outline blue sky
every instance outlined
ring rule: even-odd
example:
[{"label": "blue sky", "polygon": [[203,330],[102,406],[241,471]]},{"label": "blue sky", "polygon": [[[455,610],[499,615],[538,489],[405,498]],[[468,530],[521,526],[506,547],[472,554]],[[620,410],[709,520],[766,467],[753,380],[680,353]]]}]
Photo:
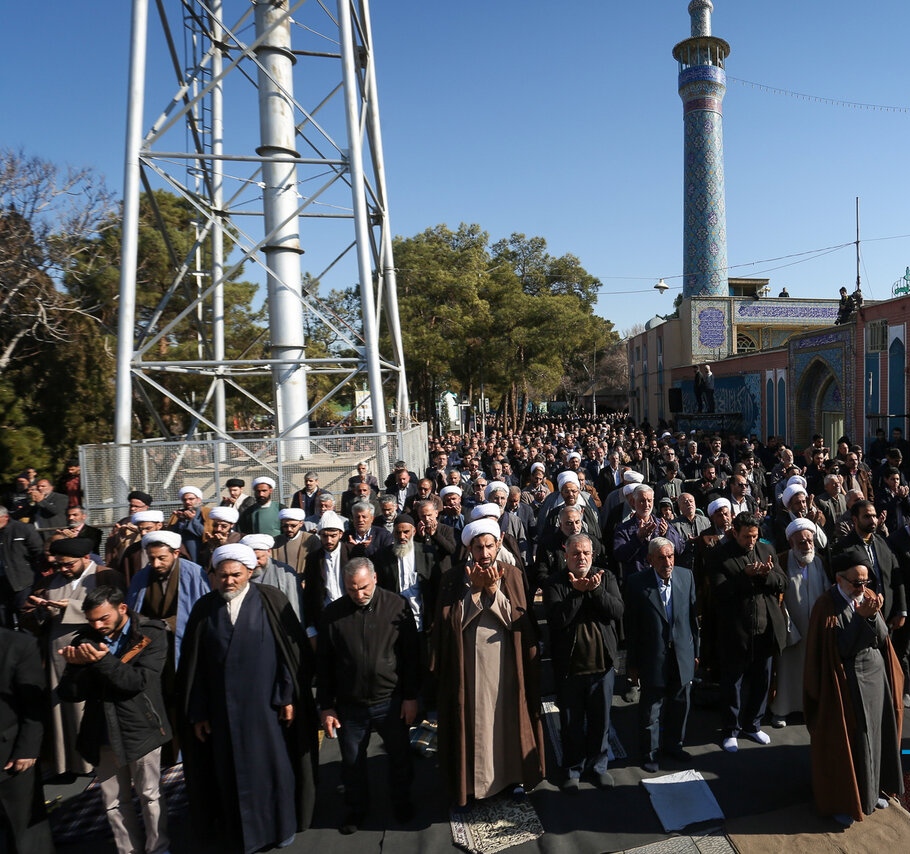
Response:
[{"label": "blue sky", "polygon": [[[682,118],[672,46],[689,35],[687,0],[564,0],[560,3],[510,0],[445,4],[420,0],[374,0],[371,7],[392,222],[395,233],[409,236],[439,223],[477,222],[496,240],[515,232],[544,236],[553,255],[571,252],[604,284],[597,309],[621,331],[670,309],[676,289],[661,296],[652,287],[661,276],[678,289],[682,270]],[[772,260],[848,243],[855,239],[855,197],[861,197],[863,290],[867,298],[884,299],[910,262],[909,185],[907,163],[910,112],[887,112],[827,104],[765,92],[730,79],[724,106],[728,256],[732,276],[769,275],[774,294],[786,285],[792,297],[834,297],[843,283],[852,289],[856,273],[853,246],[824,255]],[[95,0],[91,3],[17,3],[6,10],[0,65],[0,144],[60,163],[93,167],[115,188],[121,187],[131,4],[128,0]],[[910,29],[910,4],[885,0],[863,7],[845,0],[767,0],[761,3],[715,0],[714,33],[731,43],[727,77],[834,100],[910,108],[906,36]],[[148,121],[161,110],[171,87],[166,57],[150,52]]]}]

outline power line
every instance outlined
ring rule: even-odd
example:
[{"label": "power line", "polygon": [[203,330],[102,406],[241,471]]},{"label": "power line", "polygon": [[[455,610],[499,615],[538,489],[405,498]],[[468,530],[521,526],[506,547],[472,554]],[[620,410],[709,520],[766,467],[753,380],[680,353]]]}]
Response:
[{"label": "power line", "polygon": [[832,106],[874,111],[906,114],[910,113],[910,107],[883,105],[850,101],[803,93],[771,86],[727,75],[727,80],[767,93],[795,98],[795,99],[820,103]]}]

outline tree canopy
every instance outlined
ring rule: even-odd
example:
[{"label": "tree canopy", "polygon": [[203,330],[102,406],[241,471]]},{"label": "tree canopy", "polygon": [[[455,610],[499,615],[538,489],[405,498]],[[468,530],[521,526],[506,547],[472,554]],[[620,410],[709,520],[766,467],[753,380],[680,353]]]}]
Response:
[{"label": "tree canopy", "polygon": [[406,364],[413,399],[422,409],[421,417],[432,417],[437,399],[447,389],[474,399],[481,391],[508,415],[517,428],[529,402],[576,395],[594,366],[595,351],[601,359],[620,341],[611,323],[595,315],[593,310],[600,284],[573,255],[550,256],[545,239],[517,233],[490,246],[489,235],[478,225],[461,224],[455,231],[442,224],[410,238],[397,238],[394,246],[400,313]]},{"label": "tree canopy", "polygon": [[[87,170],[60,170],[53,163],[0,149],[0,428],[0,472],[8,478],[27,464],[63,463],[82,444],[112,440],[122,225],[118,207],[103,182]],[[543,237],[514,233],[493,243],[478,224],[460,224],[456,230],[442,224],[394,242],[400,321],[411,398],[419,419],[433,419],[437,402],[446,390],[475,401],[481,392],[518,427],[530,403],[556,398],[573,402],[615,363],[619,338],[610,322],[593,313],[600,284],[574,255],[552,256]],[[162,190],[141,198],[135,337],[140,341],[185,314],[169,333],[156,339],[150,357],[164,362],[208,357],[211,304],[185,311],[207,285],[207,245],[198,238],[198,212],[190,203]],[[254,308],[258,286],[241,280],[241,270],[225,287],[225,341],[227,358],[268,358],[269,346],[265,307]],[[334,314],[332,324],[307,316],[307,355],[326,356],[345,346],[331,327],[360,329],[359,289],[355,286],[331,292],[325,300]],[[152,388],[134,408],[135,437],[183,432],[189,416]],[[185,399],[205,400],[212,378],[187,370],[168,374],[165,382]],[[229,391],[228,412],[247,423],[254,410],[237,381]],[[271,399],[271,378],[260,371],[241,386],[253,398]],[[315,373],[310,397],[335,379]],[[319,283],[304,275],[304,290],[315,293]],[[389,353],[392,342],[383,339],[379,349]]]}]

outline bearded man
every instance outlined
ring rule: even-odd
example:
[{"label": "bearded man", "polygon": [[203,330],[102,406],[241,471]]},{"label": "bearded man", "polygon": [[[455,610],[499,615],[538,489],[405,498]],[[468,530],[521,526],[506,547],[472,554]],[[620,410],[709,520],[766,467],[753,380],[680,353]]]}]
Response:
[{"label": "bearded man", "polygon": [[888,800],[881,793],[898,794],[903,792],[900,746],[903,712],[902,702],[903,676],[883,618],[884,597],[871,588],[872,572],[854,558],[863,556],[848,553],[835,557],[836,583],[814,604],[807,636],[804,707],[810,738],[813,793],[818,812],[847,826],[880,808],[888,807]]},{"label": "bearded man", "polygon": [[201,840],[219,839],[225,848],[250,853],[267,847],[290,845],[296,833],[309,827],[315,800],[315,781],[318,756],[316,711],[310,688],[313,674],[312,658],[298,620],[285,596],[273,587],[250,583],[258,562],[253,549],[240,543],[220,546],[213,556],[212,591],[197,602],[188,621],[178,677],[185,776],[193,826]]},{"label": "bearded man", "polygon": [[803,681],[809,620],[813,606],[829,585],[827,573],[815,546],[815,525],[807,519],[801,518],[790,523],[786,530],[787,539],[790,546],[783,568],[789,580],[784,596],[784,604],[789,615],[786,644],[779,657],[777,667],[777,691],[771,704],[772,726],[779,729],[787,724],[786,715],[803,711]]},{"label": "bearded man", "polygon": [[439,616],[436,628],[436,657],[439,686],[439,755],[452,803],[464,807],[470,798],[485,798],[514,787],[534,788],[544,775],[544,745],[540,714],[538,638],[536,623],[531,615],[520,570],[497,560],[501,533],[496,519],[480,519],[464,527],[461,541],[469,551],[469,562],[446,573],[441,585]]}]

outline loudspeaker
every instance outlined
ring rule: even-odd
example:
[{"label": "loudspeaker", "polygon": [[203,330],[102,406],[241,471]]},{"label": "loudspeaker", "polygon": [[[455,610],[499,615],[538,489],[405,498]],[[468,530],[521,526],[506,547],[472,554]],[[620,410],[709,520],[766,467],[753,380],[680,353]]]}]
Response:
[{"label": "loudspeaker", "polygon": [[683,412],[682,392],[681,388],[672,387],[668,389],[669,407],[670,411],[674,413],[679,413]]}]

